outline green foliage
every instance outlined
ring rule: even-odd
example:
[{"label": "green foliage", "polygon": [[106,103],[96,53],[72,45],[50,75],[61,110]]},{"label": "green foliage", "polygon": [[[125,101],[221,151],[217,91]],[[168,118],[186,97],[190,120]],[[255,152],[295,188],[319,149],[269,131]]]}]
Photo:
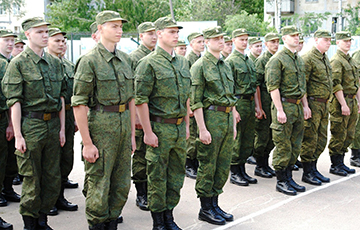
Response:
[{"label": "green foliage", "polygon": [[13,5],[15,5],[19,6],[20,10],[18,17],[20,17],[24,15],[26,13],[20,9],[24,9],[25,0],[3,0],[0,2],[0,6],[2,6],[3,10],[9,13],[12,13],[13,7]]},{"label": "green foliage", "polygon": [[354,35],[360,35],[360,31],[358,27],[359,27],[360,23],[359,14],[360,6],[360,2],[358,2],[356,6],[353,7],[349,4],[347,4],[347,8],[343,8],[344,14],[343,16],[347,19],[348,26],[345,29],[348,30]]}]

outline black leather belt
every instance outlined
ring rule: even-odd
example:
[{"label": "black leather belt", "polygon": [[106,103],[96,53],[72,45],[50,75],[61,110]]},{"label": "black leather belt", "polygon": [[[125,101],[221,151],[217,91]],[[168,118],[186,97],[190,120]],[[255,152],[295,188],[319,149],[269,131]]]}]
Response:
[{"label": "black leather belt", "polygon": [[226,113],[230,113],[231,112],[231,108],[233,107],[219,106],[212,105],[207,108],[208,110],[221,111]]},{"label": "black leather belt", "polygon": [[284,98],[283,97],[281,98],[282,102],[286,102],[285,101],[290,103],[297,104],[297,105],[300,104],[301,100],[302,99],[298,99]]},{"label": "black leather belt", "polygon": [[25,117],[38,119],[46,121],[48,121],[54,118],[59,117],[59,112],[43,113],[45,112],[24,112],[26,111],[22,112],[22,116]]},{"label": "black leather belt", "polygon": [[71,104],[66,104],[65,106],[65,110],[70,110],[71,108]]},{"label": "black leather belt", "polygon": [[357,94],[343,94],[345,95],[343,96],[351,99],[355,99],[356,95]]},{"label": "black leather belt", "polygon": [[254,100],[254,95],[243,95],[239,94],[234,96],[239,99],[243,99],[252,100],[250,101]]},{"label": "black leather belt", "polygon": [[158,116],[152,115],[150,115],[150,120],[156,122],[162,123],[173,124],[179,125],[184,121],[184,117],[178,118],[163,118]]},{"label": "black leather belt", "polygon": [[328,99],[319,98],[311,97],[312,96],[308,97],[310,100],[321,102],[323,103],[327,103],[328,101]]},{"label": "black leather belt", "polygon": [[101,111],[108,112],[116,112],[121,113],[128,109],[129,109],[129,107],[128,102],[127,104],[115,105],[109,106],[105,106],[97,104],[93,109],[94,110],[99,111],[103,110]]}]

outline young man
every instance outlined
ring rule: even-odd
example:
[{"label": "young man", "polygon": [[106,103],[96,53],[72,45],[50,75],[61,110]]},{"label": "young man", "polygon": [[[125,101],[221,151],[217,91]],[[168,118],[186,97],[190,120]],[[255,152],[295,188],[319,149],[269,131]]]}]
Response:
[{"label": "young man", "polygon": [[178,42],[175,48],[174,49],[176,54],[180,55],[185,57],[187,48],[187,46],[184,40],[178,40]]},{"label": "young man", "polygon": [[265,67],[268,62],[273,55],[278,51],[279,43],[280,38],[278,34],[274,33],[269,33],[265,35],[265,45],[267,49],[260,57],[256,59],[255,63],[255,67],[257,82],[257,97],[259,98],[261,109],[264,113],[259,117],[255,121],[255,128],[254,151],[254,156],[256,160],[256,165],[254,173],[255,175],[266,178],[271,178],[275,175],[275,171],[269,166],[268,161],[270,153],[274,147],[274,144],[272,138],[272,133],[270,127],[272,119],[271,114],[271,97],[267,90],[265,82]]},{"label": "young man", "polygon": [[202,34],[197,32],[192,32],[194,33],[189,34],[187,38],[191,48],[193,48],[192,49],[186,57],[189,61],[189,69],[201,56],[201,52],[205,51],[204,50],[204,38]]},{"label": "young man", "polygon": [[304,130],[304,120],[311,118],[311,112],[308,106],[306,95],[306,82],[304,64],[303,60],[297,53],[297,49],[299,42],[299,32],[295,26],[286,26],[282,28],[282,39],[284,42],[284,48],[278,52],[270,59],[265,68],[265,76],[268,90],[272,99],[272,106],[271,110],[272,122],[271,126],[272,130],[273,140],[276,147],[273,153],[273,165],[276,171],[277,181],[276,190],[287,195],[295,195],[299,192],[305,192],[305,187],[297,184],[292,177],[292,167],[295,163],[300,153],[301,146]]},{"label": "young man", "polygon": [[249,48],[250,52],[249,57],[255,64],[255,60],[261,55],[262,51],[262,40],[258,37],[250,37],[248,40]]},{"label": "young man", "polygon": [[336,32],[336,42],[338,49],[335,55],[331,58],[330,62],[332,69],[332,81],[333,85],[332,90],[334,96],[330,99],[330,124],[331,138],[328,146],[332,164],[330,169],[330,173],[342,176],[355,173],[355,169],[351,169],[344,164],[344,156],[347,151],[347,149],[354,139],[355,134],[355,130],[358,114],[360,111],[360,107],[359,103],[360,99],[359,82],[359,71],[357,62],[349,56],[348,52],[350,51],[352,38],[349,31]]},{"label": "young man", "polygon": [[304,39],[302,34],[300,34],[299,37],[299,44],[297,48],[297,51],[298,53],[302,51],[304,43]]},{"label": "young man", "polygon": [[147,146],[146,154],[148,181],[148,197],[149,207],[153,220],[153,229],[180,229],[174,221],[173,214],[173,210],[179,202],[180,196],[180,190],[183,184],[185,173],[186,145],[186,139],[189,134],[189,118],[188,114],[189,106],[190,84],[190,75],[187,60],[183,57],[174,53],[174,48],[178,41],[178,32],[182,27],[177,25],[173,19],[167,17],[163,17],[158,19],[154,22],[158,39],[158,45],[154,52],[151,53],[141,60],[136,70],[136,102],[138,113],[144,132],[144,141]]},{"label": "young man", "polygon": [[0,30],[0,58],[1,58],[10,62],[10,61],[12,57],[11,53],[12,53],[14,46],[15,40],[17,37],[11,30],[7,30],[4,29]]},{"label": "young man", "polygon": [[98,30],[97,22],[96,21],[94,22],[90,25],[91,36],[93,40],[97,43],[99,42],[100,38],[100,34]]},{"label": "young man", "polygon": [[198,217],[201,220],[206,221],[212,224],[223,225],[228,221],[233,221],[233,215],[225,212],[218,206],[218,197],[223,191],[223,187],[227,180],[229,172],[231,157],[231,151],[236,133],[236,124],[239,120],[239,116],[234,107],[237,100],[234,94],[234,80],[229,65],[225,63],[220,53],[224,47],[224,40],[221,26],[208,28],[203,31],[207,51],[204,56],[197,61],[191,68],[192,81],[191,94],[191,108],[194,112],[195,119],[199,128],[199,137],[196,144],[198,145],[197,157],[200,162],[197,176],[195,189],[201,203],[201,208]]},{"label": "young man", "polygon": [[71,106],[70,107],[73,88],[74,65],[69,61],[62,57],[62,53],[66,44],[65,37],[66,33],[57,28],[50,28],[49,33],[48,52],[52,55],[60,59],[63,65],[63,67],[67,89],[65,100],[65,133],[66,141],[65,145],[61,149],[60,165],[61,175],[61,186],[60,195],[56,203],[56,206],[50,212],[52,215],[57,213],[56,208],[67,211],[76,211],[79,207],[75,204],[73,204],[66,200],[64,196],[64,191],[65,185],[73,185],[74,188],[76,188],[78,184],[70,183],[69,184],[68,177],[73,167],[74,157],[74,149],[73,151],[74,144],[75,124],[73,112]]},{"label": "young man", "polygon": [[[352,154],[351,156],[350,163],[351,166],[360,167],[360,124],[359,120],[360,114],[358,114],[358,121],[356,125],[354,140],[350,146]],[[360,62],[360,51],[359,49],[353,53],[352,58],[358,62],[359,64]]]},{"label": "young man", "polygon": [[[142,210],[148,211],[147,186],[146,163],[145,155],[146,153],[146,146],[143,139],[144,137],[144,133],[139,119],[137,114],[135,123],[136,133],[135,131],[136,145],[137,147],[134,153],[132,160],[132,179],[134,183],[137,192],[136,205]],[[142,42],[140,46],[129,55],[132,61],[132,65],[134,72],[138,64],[139,60],[143,58],[149,54],[153,51],[156,45],[157,41],[157,37],[154,23],[150,22],[143,22],[138,27],[139,37]]]},{"label": "young man", "polygon": [[[119,13],[112,11],[104,11],[97,14],[96,21],[100,35],[100,40],[92,50],[81,58],[76,65],[74,80],[74,91],[71,99],[75,117],[83,142],[83,154],[85,166],[85,177],[87,186],[86,197],[86,216],[90,229],[117,229],[117,220],[126,202],[130,187],[131,171],[130,165],[131,161],[131,148],[135,151],[135,115],[133,71],[131,67],[131,60],[128,55],[116,49],[116,44],[121,40],[123,23],[128,22],[120,17]],[[86,105],[90,108],[88,115]]]},{"label": "young man", "polygon": [[257,179],[251,177],[246,173],[245,166],[246,160],[252,154],[254,142],[255,111],[260,114],[260,108],[258,98],[254,97],[256,92],[256,80],[254,64],[250,58],[245,53],[245,49],[247,48],[248,40],[248,32],[244,29],[235,29],[232,34],[235,49],[232,53],[226,60],[226,61],[231,67],[235,84],[235,96],[238,100],[236,106],[236,111],[241,115],[241,120],[237,125],[237,136],[233,146],[231,166],[231,175],[230,182],[237,185],[246,186],[257,183]]},{"label": "young man", "polygon": [[11,54],[14,57],[21,53],[24,49],[24,45],[26,45],[24,41],[19,38],[17,38],[15,39],[14,48]]},{"label": "young man", "polygon": [[225,43],[224,48],[221,52],[222,55],[225,60],[231,53],[233,48],[233,42],[231,38],[232,37],[226,36],[224,36],[224,39]]},{"label": "young man", "polygon": [[332,88],[331,69],[330,62],[326,54],[331,45],[331,32],[324,30],[317,30],[314,34],[315,46],[302,57],[305,63],[305,71],[308,101],[312,117],[304,122],[305,130],[300,155],[303,168],[303,172],[302,181],[314,185],[321,185],[322,182],[330,182],[330,179],[319,173],[316,167],[317,161],[327,144],[327,135],[329,110],[327,102],[332,94]]},{"label": "young man", "polygon": [[48,23],[41,18],[29,18],[21,24],[29,43],[25,50],[10,62],[2,84],[4,94],[7,98],[7,103],[11,110],[11,115],[14,129],[16,148],[17,161],[19,168],[19,174],[24,176],[20,206],[20,213],[23,217],[25,229],[51,229],[47,224],[47,214],[54,205],[59,195],[61,178],[60,173],[60,154],[61,148],[65,143],[65,106],[66,84],[64,79],[63,68],[59,59],[45,52],[44,48],[48,45]]}]

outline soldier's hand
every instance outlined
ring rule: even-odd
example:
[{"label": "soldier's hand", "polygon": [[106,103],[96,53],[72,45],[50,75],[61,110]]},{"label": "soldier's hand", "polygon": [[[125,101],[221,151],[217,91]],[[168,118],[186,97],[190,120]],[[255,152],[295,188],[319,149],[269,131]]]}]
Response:
[{"label": "soldier's hand", "polygon": [[306,120],[311,118],[311,111],[309,107],[305,107],[303,108],[304,112],[304,119]]},{"label": "soldier's hand", "polygon": [[26,151],[26,143],[24,138],[22,137],[24,136],[19,136],[21,137],[16,137],[15,140],[15,145],[16,149],[22,153],[25,153]]},{"label": "soldier's hand", "polygon": [[144,134],[144,143],[150,146],[155,148],[158,147],[158,138],[155,133],[151,132],[150,134]]},{"label": "soldier's hand", "polygon": [[77,124],[75,120],[74,125],[74,132],[77,132],[79,130]]},{"label": "soldier's hand", "polygon": [[64,146],[66,141],[65,136],[65,130],[61,130],[59,133],[59,139],[61,147],[63,147]]},{"label": "soldier's hand", "polygon": [[233,138],[235,141],[237,134],[237,130],[235,125],[233,128]]},{"label": "soldier's hand", "polygon": [[82,151],[84,159],[90,163],[95,163],[96,161],[99,157],[99,153],[97,147],[95,145],[91,144],[92,145],[84,145]]},{"label": "soldier's hand", "polygon": [[186,125],[186,140],[188,140],[190,136],[190,129],[188,125]]},{"label": "soldier's hand", "polygon": [[233,115],[235,118],[236,123],[239,123],[241,121],[241,117],[239,113],[235,110],[233,111]]},{"label": "soldier's hand", "polygon": [[346,105],[342,105],[341,107],[342,115],[349,116],[350,114],[350,110],[348,106]]},{"label": "soldier's hand", "polygon": [[13,137],[14,139],[14,131],[12,126],[8,126],[6,129],[6,137],[7,141],[10,141]]},{"label": "soldier's hand", "polygon": [[277,111],[277,120],[282,124],[283,124],[287,122],[287,118],[285,112],[281,111]]},{"label": "soldier's hand", "polygon": [[208,145],[210,144],[212,140],[210,132],[207,130],[203,130],[199,132],[199,136],[200,140],[203,144]]},{"label": "soldier's hand", "polygon": [[140,121],[140,120],[137,114],[136,113],[135,122],[135,128],[138,129],[143,129],[141,124]]},{"label": "soldier's hand", "polygon": [[360,104],[358,102],[358,113],[360,113]]}]

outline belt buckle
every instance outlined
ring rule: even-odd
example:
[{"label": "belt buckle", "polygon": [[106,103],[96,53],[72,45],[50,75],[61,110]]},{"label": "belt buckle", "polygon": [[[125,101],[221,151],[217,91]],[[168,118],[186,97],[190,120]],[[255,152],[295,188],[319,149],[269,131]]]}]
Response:
[{"label": "belt buckle", "polygon": [[121,113],[125,111],[126,109],[126,108],[125,104],[121,104],[120,106],[119,104],[119,112]]},{"label": "belt buckle", "polygon": [[357,98],[356,97],[356,94],[354,94],[352,98],[353,99]]},{"label": "belt buckle", "polygon": [[178,118],[176,124],[176,125],[180,125],[182,123],[183,119],[184,118]]},{"label": "belt buckle", "polygon": [[231,107],[226,107],[225,112],[226,113],[230,113],[231,109]]},{"label": "belt buckle", "polygon": [[297,99],[296,102],[297,106],[299,103],[300,105],[301,99]]},{"label": "belt buckle", "polygon": [[250,99],[252,102],[254,100],[254,96],[251,96]]},{"label": "belt buckle", "polygon": [[70,110],[71,109],[71,105],[70,104],[66,104],[65,106],[65,110]]},{"label": "belt buckle", "polygon": [[44,113],[43,118],[44,121],[48,121],[51,120],[51,113]]}]

